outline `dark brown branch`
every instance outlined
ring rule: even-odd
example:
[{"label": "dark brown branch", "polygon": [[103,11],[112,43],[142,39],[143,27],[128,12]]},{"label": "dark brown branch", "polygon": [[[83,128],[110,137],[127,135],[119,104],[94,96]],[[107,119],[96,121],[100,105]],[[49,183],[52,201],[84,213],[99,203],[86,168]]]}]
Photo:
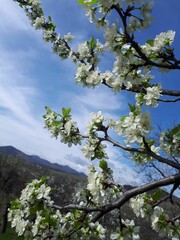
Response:
[{"label": "dark brown branch", "polygon": [[152,165],[151,163],[152,167],[156,169],[158,173],[159,172],[160,173],[162,177],[166,177],[166,175],[157,167],[156,166],[153,162]]},{"label": "dark brown branch", "polygon": [[102,207],[98,207],[94,208],[96,207],[92,208],[92,207],[90,208],[86,206],[81,206],[77,204],[71,204],[64,206],[60,206],[56,205],[50,206],[48,206],[61,211],[64,210],[69,210],[76,209],[81,210],[87,213],[100,211],[104,211],[104,208]]},{"label": "dark brown branch", "polygon": [[161,94],[171,96],[177,97],[180,96],[180,91],[176,90],[163,90],[162,89]]},{"label": "dark brown branch", "polygon": [[174,222],[179,219],[180,219],[180,214],[178,215],[171,220]]},{"label": "dark brown branch", "polygon": [[180,170],[180,164],[177,163],[165,158],[161,156],[156,154],[156,153],[152,151],[148,145],[148,144],[145,139],[146,138],[143,138],[143,142],[145,147],[146,148],[149,155],[157,160],[162,163],[164,163],[170,166],[175,168],[176,169]]},{"label": "dark brown branch", "polygon": [[171,203],[173,203],[173,199],[172,198],[173,194],[176,190],[176,188],[177,190],[180,184],[180,179],[178,182],[174,183],[173,187],[170,192],[169,196]]},{"label": "dark brown branch", "polygon": [[[128,88],[124,85],[122,85],[121,90],[124,90],[136,93],[146,93],[146,89],[144,88],[140,85],[136,87]],[[180,91],[176,90],[168,90],[162,89],[160,93],[162,94],[160,95],[166,95],[174,97],[179,97],[180,95]],[[179,100],[178,98],[177,102]]]},{"label": "dark brown branch", "polygon": [[[135,93],[144,93],[144,94],[146,93],[146,89],[141,86],[141,85],[131,87],[133,88],[128,88],[124,85],[122,85],[121,88],[121,90],[124,90]],[[168,90],[162,89],[160,93],[162,94],[160,95],[165,95],[175,97],[179,97],[180,95],[180,91],[176,90]],[[158,99],[158,101],[167,102],[175,102],[180,100],[180,98],[178,98],[174,100],[164,100]],[[112,89],[112,87],[106,83],[105,78],[102,83],[106,86]]]},{"label": "dark brown branch", "polygon": [[107,141],[113,144],[113,146],[119,147],[120,148],[126,151],[133,152],[138,152],[143,154],[147,154],[147,153],[146,149],[141,148],[137,148],[126,146],[125,146],[114,140],[110,137],[107,135],[104,139],[102,138],[104,141]]},{"label": "dark brown branch", "polygon": [[157,101],[169,103],[171,102],[171,103],[175,102],[180,101],[180,98],[177,98],[173,100],[168,99],[164,100],[166,99],[158,99]]},{"label": "dark brown branch", "polygon": [[[171,197],[168,195],[162,198],[158,201],[153,204],[152,206],[154,209],[154,207],[159,205],[169,199]],[[175,202],[176,205],[180,207],[179,201],[178,201],[174,199],[173,200],[173,205]]]},{"label": "dark brown branch", "polygon": [[124,195],[117,201],[112,204],[105,206],[105,210],[96,215],[92,220],[92,222],[96,222],[106,214],[111,211],[115,209],[118,209],[131,199],[131,198],[148,191],[161,187],[173,184],[179,181],[180,181],[180,173],[175,175],[174,175],[164,178],[157,180],[151,183],[149,183],[143,186],[137,187],[124,193]]},{"label": "dark brown branch", "polygon": [[[112,5],[111,9],[115,9],[116,13],[117,12],[121,19],[124,27],[124,31],[126,39],[126,42],[131,44],[131,45],[139,55],[138,57],[145,61],[146,62],[142,65],[144,66],[148,66],[147,65],[156,67],[158,68],[171,69],[176,70],[174,69],[180,70],[179,60],[177,60],[174,56],[169,59],[168,56],[162,56],[162,59],[168,64],[164,63],[158,63],[154,62],[148,58],[144,52],[141,49],[139,45],[134,39],[134,35],[130,36],[128,32],[127,31],[127,17],[131,16],[130,15],[128,9],[127,9],[125,13],[120,7],[119,5]],[[168,59],[172,61],[169,63]]]},{"label": "dark brown branch", "polygon": [[155,202],[152,206],[153,208],[161,204],[161,203],[166,201],[169,197],[169,195],[168,195],[164,197],[160,199],[160,200]]},{"label": "dark brown branch", "polygon": [[106,134],[105,139],[101,138],[102,141],[107,141],[113,144],[113,146],[119,147],[120,148],[126,151],[132,152],[136,152],[148,155],[152,157],[162,163],[164,163],[176,169],[180,170],[180,164],[177,163],[165,158],[160,156],[161,155],[158,155],[151,150],[148,145],[145,139],[144,138],[144,143],[145,149],[143,148],[137,148],[131,147],[127,146],[129,147],[123,145],[116,141],[111,138]]},{"label": "dark brown branch", "polygon": [[[174,90],[164,90],[164,89],[160,91],[161,95],[165,95],[177,97],[180,96],[180,91]],[[125,86],[122,86],[122,90],[126,90],[131,92],[140,93],[146,93],[146,89],[142,88],[141,86],[129,88],[128,90]]]}]

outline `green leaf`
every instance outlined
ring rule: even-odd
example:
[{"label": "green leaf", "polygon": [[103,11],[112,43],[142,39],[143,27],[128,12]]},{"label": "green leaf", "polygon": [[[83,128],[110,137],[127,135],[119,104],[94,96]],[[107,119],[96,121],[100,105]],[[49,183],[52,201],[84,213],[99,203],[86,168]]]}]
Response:
[{"label": "green leaf", "polygon": [[74,222],[74,226],[77,231],[82,225],[83,224],[79,221],[75,220]]},{"label": "green leaf", "polygon": [[158,189],[157,191],[152,194],[152,197],[154,201],[158,201],[162,196],[163,192],[161,189]]},{"label": "green leaf", "polygon": [[19,200],[20,199],[16,199],[12,201],[11,200],[11,204],[10,209],[12,210],[21,209],[23,205],[22,204]]},{"label": "green leaf", "polygon": [[146,41],[147,44],[151,46],[155,45],[154,44],[154,40],[150,39]]},{"label": "green leaf", "polygon": [[83,5],[87,4],[88,5],[92,5],[98,2],[100,0],[93,0],[87,3],[85,3],[85,0],[78,0],[78,3]]},{"label": "green leaf", "polygon": [[137,109],[136,108],[135,106],[128,103],[129,107],[131,112],[133,112]]},{"label": "green leaf", "polygon": [[47,106],[45,106],[45,108],[47,112],[51,112],[51,109]]},{"label": "green leaf", "polygon": [[157,59],[157,57],[158,56],[154,55],[150,57],[150,60],[153,61]]},{"label": "green leaf", "polygon": [[152,139],[150,140],[146,140],[150,148],[153,144],[154,146],[155,141]]},{"label": "green leaf", "polygon": [[42,182],[40,183],[45,183],[47,179],[47,177],[46,176],[42,176],[40,180]]},{"label": "green leaf", "polygon": [[92,49],[94,49],[96,46],[95,40],[93,36],[91,36],[89,44],[89,47]]},{"label": "green leaf", "polygon": [[126,116],[122,116],[120,119],[121,122],[125,120]]},{"label": "green leaf", "polygon": [[180,124],[179,124],[170,131],[172,135],[174,135],[180,133]]},{"label": "green leaf", "polygon": [[133,65],[138,66],[142,63],[139,62],[137,61],[133,63]]},{"label": "green leaf", "polygon": [[62,108],[62,114],[64,118],[70,117],[71,108]]},{"label": "green leaf", "polygon": [[107,171],[108,169],[108,165],[106,161],[105,160],[101,160],[99,164],[99,166],[103,171]]},{"label": "green leaf", "polygon": [[92,196],[91,192],[87,189],[85,189],[85,197],[87,198],[92,197]]}]

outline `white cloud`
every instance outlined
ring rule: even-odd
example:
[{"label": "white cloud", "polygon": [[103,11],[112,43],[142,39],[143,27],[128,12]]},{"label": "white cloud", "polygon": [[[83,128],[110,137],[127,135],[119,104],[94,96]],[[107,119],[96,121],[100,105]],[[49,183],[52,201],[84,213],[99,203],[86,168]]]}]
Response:
[{"label": "white cloud", "polygon": [[113,158],[109,160],[109,165],[113,170],[114,177],[117,182],[123,185],[131,185],[136,186],[140,184],[142,184],[142,180],[134,170],[126,164],[121,162],[122,159],[123,161],[123,157],[122,156],[118,158],[120,159],[113,159]]},{"label": "white cloud", "polygon": [[[0,11],[0,19],[1,17],[0,26],[1,32],[7,32],[12,33],[12,31],[14,32],[18,30],[28,31],[32,28],[31,27],[27,18],[22,10],[18,5],[17,3],[11,0],[0,0],[0,6],[1,4]],[[10,28],[9,28],[10,26],[15,26]]]},{"label": "white cloud", "polygon": [[[33,100],[37,93],[37,90],[30,83],[29,77],[27,77],[23,71],[24,67],[29,64],[28,62],[29,52],[16,52],[16,56],[15,58],[5,50],[0,46],[1,51],[0,68],[0,107],[7,110],[11,117],[15,117],[22,121],[28,122],[32,122],[32,117],[30,116],[31,108],[33,104]],[[17,63],[22,62],[22,65]]]},{"label": "white cloud", "polygon": [[81,94],[76,96],[76,101],[77,101],[82,104],[87,105],[85,106],[91,109],[98,110],[99,112],[100,108],[102,111],[107,111],[120,110],[124,109],[124,102],[125,100],[123,96],[119,97],[119,96],[114,94],[113,92],[106,88],[97,88],[90,91],[86,93],[88,94]]},{"label": "white cloud", "polygon": [[133,169],[133,165],[131,161],[129,160],[127,156],[125,156],[124,152],[119,149],[119,148],[111,146],[113,145],[109,143],[108,142],[106,151],[107,151],[109,159],[107,161],[109,166],[112,168],[114,177],[116,181],[123,185],[125,184],[136,185],[137,185],[143,182],[142,181],[138,176],[138,175]]}]

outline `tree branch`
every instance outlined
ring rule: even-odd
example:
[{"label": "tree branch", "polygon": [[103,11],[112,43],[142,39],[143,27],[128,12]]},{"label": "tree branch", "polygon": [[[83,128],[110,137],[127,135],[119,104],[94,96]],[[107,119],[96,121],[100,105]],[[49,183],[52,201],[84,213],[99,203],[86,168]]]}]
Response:
[{"label": "tree branch", "polygon": [[76,204],[71,204],[64,206],[60,206],[56,205],[50,206],[48,206],[61,211],[64,210],[70,210],[74,209],[81,210],[87,213],[101,211],[99,212],[104,211],[104,207],[103,206],[101,207],[91,208],[87,206],[83,206]]},{"label": "tree branch", "polygon": [[180,101],[180,98],[177,98],[173,100],[167,99],[158,99],[157,101],[170,103],[171,101],[172,103],[175,102]]},{"label": "tree branch", "polygon": [[131,198],[148,191],[164,186],[170,185],[180,181],[180,173],[175,175],[174,175],[164,178],[158,180],[151,183],[149,183],[143,186],[137,187],[124,193],[124,195],[119,200],[114,203],[107,206],[106,206],[104,211],[102,211],[98,214],[92,219],[92,222],[96,222],[106,214],[111,211],[115,209],[118,209],[131,199]]},{"label": "tree branch", "polygon": [[[111,9],[115,9],[116,13],[117,12],[121,19],[124,27],[124,31],[127,43],[130,43],[131,45],[139,55],[140,58],[146,62],[142,65],[144,66],[148,66],[146,65],[153,66],[158,68],[171,69],[176,69],[180,70],[180,61],[178,60],[173,56],[173,59],[172,57],[168,57],[170,58],[166,60],[167,56],[163,57],[164,56],[160,57],[168,64],[160,63],[158,63],[151,60],[146,55],[141,49],[139,45],[135,40],[134,42],[134,35],[130,36],[128,32],[127,31],[127,17],[131,16],[130,15],[128,8],[125,13],[124,11],[122,14],[122,10],[118,4],[116,5],[112,5]],[[168,60],[172,60],[171,61],[170,64]]]},{"label": "tree branch", "polygon": [[[145,149],[143,148],[138,148],[128,147],[121,144],[111,138],[107,135],[106,135],[104,139],[105,142],[106,141],[111,142],[113,145],[114,146],[118,147],[126,151],[131,152],[137,152],[148,155],[152,157],[162,163],[164,163],[176,169],[180,170],[180,164],[177,163],[165,158],[160,156],[161,155],[158,155],[151,150],[148,145],[145,139],[146,138],[143,138]],[[103,138],[101,138],[102,139],[103,141]]]},{"label": "tree branch", "polygon": [[163,157],[159,155],[158,155],[150,149],[150,148],[144,137],[143,138],[144,145],[147,150],[149,155],[154,158],[158,160],[159,162],[164,163],[176,169],[180,170],[180,164],[177,163]]}]

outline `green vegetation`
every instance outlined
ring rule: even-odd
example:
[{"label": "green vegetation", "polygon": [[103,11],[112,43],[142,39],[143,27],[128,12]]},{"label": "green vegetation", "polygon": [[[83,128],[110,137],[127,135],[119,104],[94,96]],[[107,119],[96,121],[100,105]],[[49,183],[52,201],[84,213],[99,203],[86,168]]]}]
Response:
[{"label": "green vegetation", "polygon": [[5,233],[0,233],[0,240],[21,240],[25,239],[22,237],[18,237],[14,230],[15,229],[13,229],[9,227],[8,227]]},{"label": "green vegetation", "polygon": [[[53,187],[52,197],[57,204],[66,204],[70,202],[70,198],[72,200],[75,189],[82,187],[86,181],[86,177],[78,176],[71,174],[62,172],[43,166],[27,161],[19,156],[13,156],[9,154],[4,153],[0,153],[0,197],[1,195],[0,202],[0,232],[2,231],[2,227],[3,217],[7,211],[6,212],[7,207],[11,200],[20,196],[21,190],[25,187],[26,183],[34,179],[39,179],[43,176],[47,177],[48,184]],[[15,231],[8,226],[5,232],[0,234],[0,240],[8,240],[23,239],[16,236]]]}]

